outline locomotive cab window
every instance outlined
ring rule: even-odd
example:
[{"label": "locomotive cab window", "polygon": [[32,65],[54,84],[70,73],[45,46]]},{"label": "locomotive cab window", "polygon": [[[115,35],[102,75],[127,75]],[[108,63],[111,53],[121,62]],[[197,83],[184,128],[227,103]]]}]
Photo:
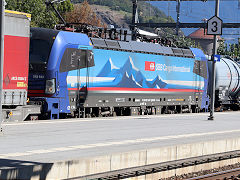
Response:
[{"label": "locomotive cab window", "polygon": [[30,44],[29,60],[30,70],[37,71],[42,71],[46,69],[49,56],[51,49],[51,47],[48,41],[43,40],[39,39],[31,39]]},{"label": "locomotive cab window", "polygon": [[48,59],[50,52],[51,49],[49,43],[47,41],[38,39],[35,39],[30,41],[30,62],[33,63],[46,63]]},{"label": "locomotive cab window", "polygon": [[61,61],[60,68],[60,72],[66,72],[68,71],[80,69],[94,66],[94,61],[93,52],[90,50],[81,49],[71,48],[67,48],[65,51]]}]

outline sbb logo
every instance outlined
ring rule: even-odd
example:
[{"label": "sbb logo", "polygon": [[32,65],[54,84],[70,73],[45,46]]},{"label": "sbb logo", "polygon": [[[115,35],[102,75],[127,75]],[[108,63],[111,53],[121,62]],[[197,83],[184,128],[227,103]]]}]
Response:
[{"label": "sbb logo", "polygon": [[155,71],[155,62],[153,62],[145,61],[145,71]]}]

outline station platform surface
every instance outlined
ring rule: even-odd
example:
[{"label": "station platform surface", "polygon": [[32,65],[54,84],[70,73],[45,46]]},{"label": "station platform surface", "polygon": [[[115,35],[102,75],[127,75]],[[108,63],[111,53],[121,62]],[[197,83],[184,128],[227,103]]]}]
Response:
[{"label": "station platform surface", "polygon": [[[5,123],[2,124],[4,132],[0,137],[0,158],[2,159],[41,162],[51,162],[65,160],[71,160],[88,157],[105,155],[118,152],[125,152],[174,145],[230,138],[236,137],[240,137],[240,112],[222,112],[214,114],[215,118],[213,121],[207,120],[209,113],[189,114],[159,115],[127,117],[114,117],[83,119],[74,119],[54,120],[27,122]],[[0,162],[0,167],[3,168],[5,166]]]}]

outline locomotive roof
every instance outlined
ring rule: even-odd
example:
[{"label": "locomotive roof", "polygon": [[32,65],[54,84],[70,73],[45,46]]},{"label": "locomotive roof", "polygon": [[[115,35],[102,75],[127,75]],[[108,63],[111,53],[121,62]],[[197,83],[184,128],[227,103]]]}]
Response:
[{"label": "locomotive roof", "polygon": [[[194,54],[196,57],[196,55],[192,50],[194,49],[188,49],[169,47],[163,46],[159,44],[143,42],[131,41],[121,41],[105,39],[95,38],[90,38],[91,41],[94,47],[94,48],[101,49],[105,49],[123,51],[135,52],[153,54],[163,55],[172,56],[177,56],[181,57],[194,58]],[[59,30],[55,30],[42,28],[31,28],[31,32],[35,33],[31,33],[31,37],[34,34],[35,39],[43,39],[51,41],[54,41],[54,39],[60,31]]]},{"label": "locomotive roof", "polygon": [[129,42],[113,40],[104,39],[94,38],[90,38],[95,48],[115,50],[126,51],[136,52],[154,54],[158,54],[172,56],[178,56],[182,57],[193,58],[194,57],[193,53],[191,49],[187,49],[177,48],[162,46],[159,44],[143,42],[129,41]]},{"label": "locomotive roof", "polygon": [[64,37],[65,43],[70,43],[77,44],[82,43],[82,45],[91,45],[91,43],[87,35],[82,33],[74,33],[67,31],[62,31],[50,29],[44,28],[31,28],[31,38],[34,39],[40,39],[45,40],[49,42],[51,43],[49,44],[53,44],[54,41],[58,35]]},{"label": "locomotive roof", "polygon": [[31,38],[38,39],[42,39],[47,41],[53,43],[55,38],[58,34],[61,31],[51,29],[41,28],[31,28]]}]

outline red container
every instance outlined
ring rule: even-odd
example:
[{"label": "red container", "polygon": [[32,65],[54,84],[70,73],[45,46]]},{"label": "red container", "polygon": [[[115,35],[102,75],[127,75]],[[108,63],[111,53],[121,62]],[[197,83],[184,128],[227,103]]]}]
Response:
[{"label": "red container", "polygon": [[31,16],[29,14],[6,10],[5,13],[4,36],[4,54],[3,77],[3,105],[25,105],[27,100],[28,71],[29,65],[29,55],[30,33],[30,20]]}]

